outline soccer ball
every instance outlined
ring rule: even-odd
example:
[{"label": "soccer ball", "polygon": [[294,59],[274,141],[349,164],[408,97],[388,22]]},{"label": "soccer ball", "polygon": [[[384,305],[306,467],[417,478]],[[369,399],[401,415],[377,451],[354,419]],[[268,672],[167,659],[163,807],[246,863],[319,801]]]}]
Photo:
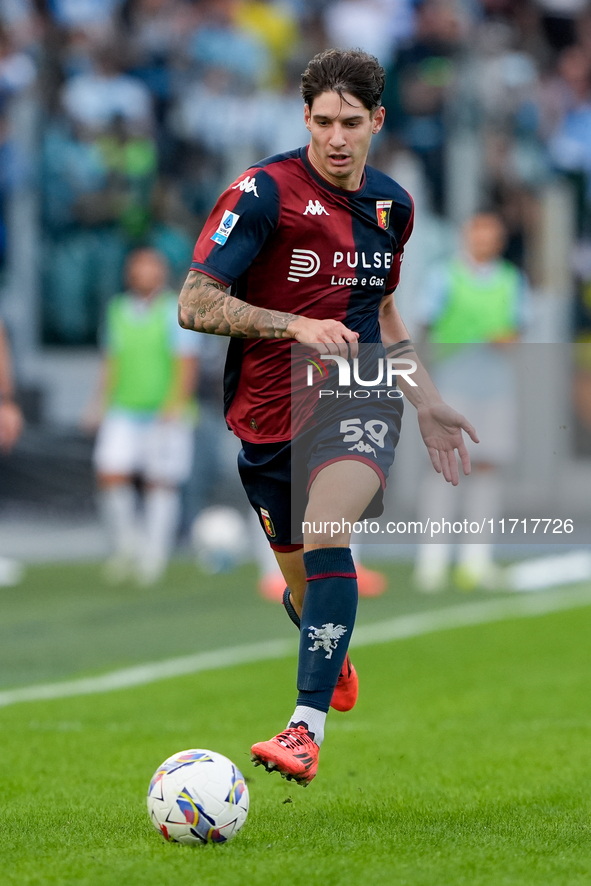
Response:
[{"label": "soccer ball", "polygon": [[204,570],[211,573],[225,572],[236,567],[246,554],[248,549],[248,527],[242,514],[235,508],[224,506],[212,506],[202,511],[196,518],[191,529],[192,543],[199,563]]},{"label": "soccer ball", "polygon": [[189,844],[224,843],[233,837],[243,826],[249,810],[249,793],[242,774],[229,759],[218,753],[202,749],[189,749],[178,753],[166,759],[156,771],[150,782],[147,799],[148,812],[153,825],[167,841]]}]

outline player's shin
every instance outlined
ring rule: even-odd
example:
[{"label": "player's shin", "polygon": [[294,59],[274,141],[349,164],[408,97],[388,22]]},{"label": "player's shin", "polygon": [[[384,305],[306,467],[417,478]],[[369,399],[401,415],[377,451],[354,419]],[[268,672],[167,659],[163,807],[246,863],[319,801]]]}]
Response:
[{"label": "player's shin", "polygon": [[350,548],[331,548],[314,549],[304,554],[304,560],[308,582],[301,619],[300,644],[298,670],[298,696],[296,709],[289,725],[305,724],[319,746],[323,740],[324,722],[347,652],[356,616],[358,593],[355,569]]}]

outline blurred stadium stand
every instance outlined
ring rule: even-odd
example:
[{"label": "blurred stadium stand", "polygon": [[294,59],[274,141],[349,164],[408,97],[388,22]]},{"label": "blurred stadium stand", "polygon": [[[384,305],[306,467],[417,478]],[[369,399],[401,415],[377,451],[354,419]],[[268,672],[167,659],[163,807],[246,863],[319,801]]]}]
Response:
[{"label": "blurred stadium stand", "polygon": [[[310,55],[331,45],[359,45],[378,54],[388,73],[386,130],[376,142],[372,160],[408,188],[417,201],[417,222],[406,254],[398,302],[413,332],[413,297],[428,265],[453,252],[460,223],[477,208],[492,207],[502,214],[510,231],[507,256],[524,268],[535,288],[535,308],[530,334],[532,342],[581,342],[575,361],[561,360],[559,374],[547,379],[546,418],[549,434],[526,441],[531,484],[544,477],[557,444],[565,456],[555,493],[566,498],[588,488],[591,409],[591,265],[591,3],[581,0],[553,3],[542,0],[230,0],[0,0],[0,310],[11,334],[17,375],[30,422],[13,455],[0,461],[0,527],[25,506],[78,522],[94,520],[89,439],[79,430],[81,414],[96,382],[100,322],[106,299],[119,288],[124,255],[136,245],[157,245],[168,257],[176,284],[184,278],[197,232],[220,189],[255,159],[305,142],[298,77]],[[410,432],[400,451],[411,467],[396,482],[404,503],[412,503],[414,451]]]}]

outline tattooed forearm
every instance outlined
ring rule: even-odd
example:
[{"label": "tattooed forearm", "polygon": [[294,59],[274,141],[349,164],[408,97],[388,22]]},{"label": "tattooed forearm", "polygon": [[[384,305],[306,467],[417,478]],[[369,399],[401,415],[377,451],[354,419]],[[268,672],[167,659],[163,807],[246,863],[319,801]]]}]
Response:
[{"label": "tattooed forearm", "polygon": [[241,316],[244,312],[248,310],[250,306],[246,303],[244,303],[239,305],[232,310],[232,314],[235,318]]},{"label": "tattooed forearm", "polygon": [[199,303],[197,310],[197,314],[201,319],[205,318],[225,301],[226,295],[224,294],[212,299],[205,299]]},{"label": "tattooed forearm", "polygon": [[201,332],[244,338],[291,338],[286,329],[298,315],[257,307],[228,294],[224,285],[197,271],[190,271],[179,298],[179,324],[185,328]]}]

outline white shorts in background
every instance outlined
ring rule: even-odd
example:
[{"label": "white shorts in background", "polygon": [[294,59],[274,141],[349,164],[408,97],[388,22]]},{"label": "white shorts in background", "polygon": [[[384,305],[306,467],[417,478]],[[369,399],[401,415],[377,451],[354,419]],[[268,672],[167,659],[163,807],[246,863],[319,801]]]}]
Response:
[{"label": "white shorts in background", "polygon": [[107,413],[99,429],[92,460],[96,471],[102,474],[126,475],[139,474],[147,481],[176,486],[184,482],[190,474],[193,452],[193,425],[189,420],[165,420],[151,416],[140,416],[120,410]]}]

